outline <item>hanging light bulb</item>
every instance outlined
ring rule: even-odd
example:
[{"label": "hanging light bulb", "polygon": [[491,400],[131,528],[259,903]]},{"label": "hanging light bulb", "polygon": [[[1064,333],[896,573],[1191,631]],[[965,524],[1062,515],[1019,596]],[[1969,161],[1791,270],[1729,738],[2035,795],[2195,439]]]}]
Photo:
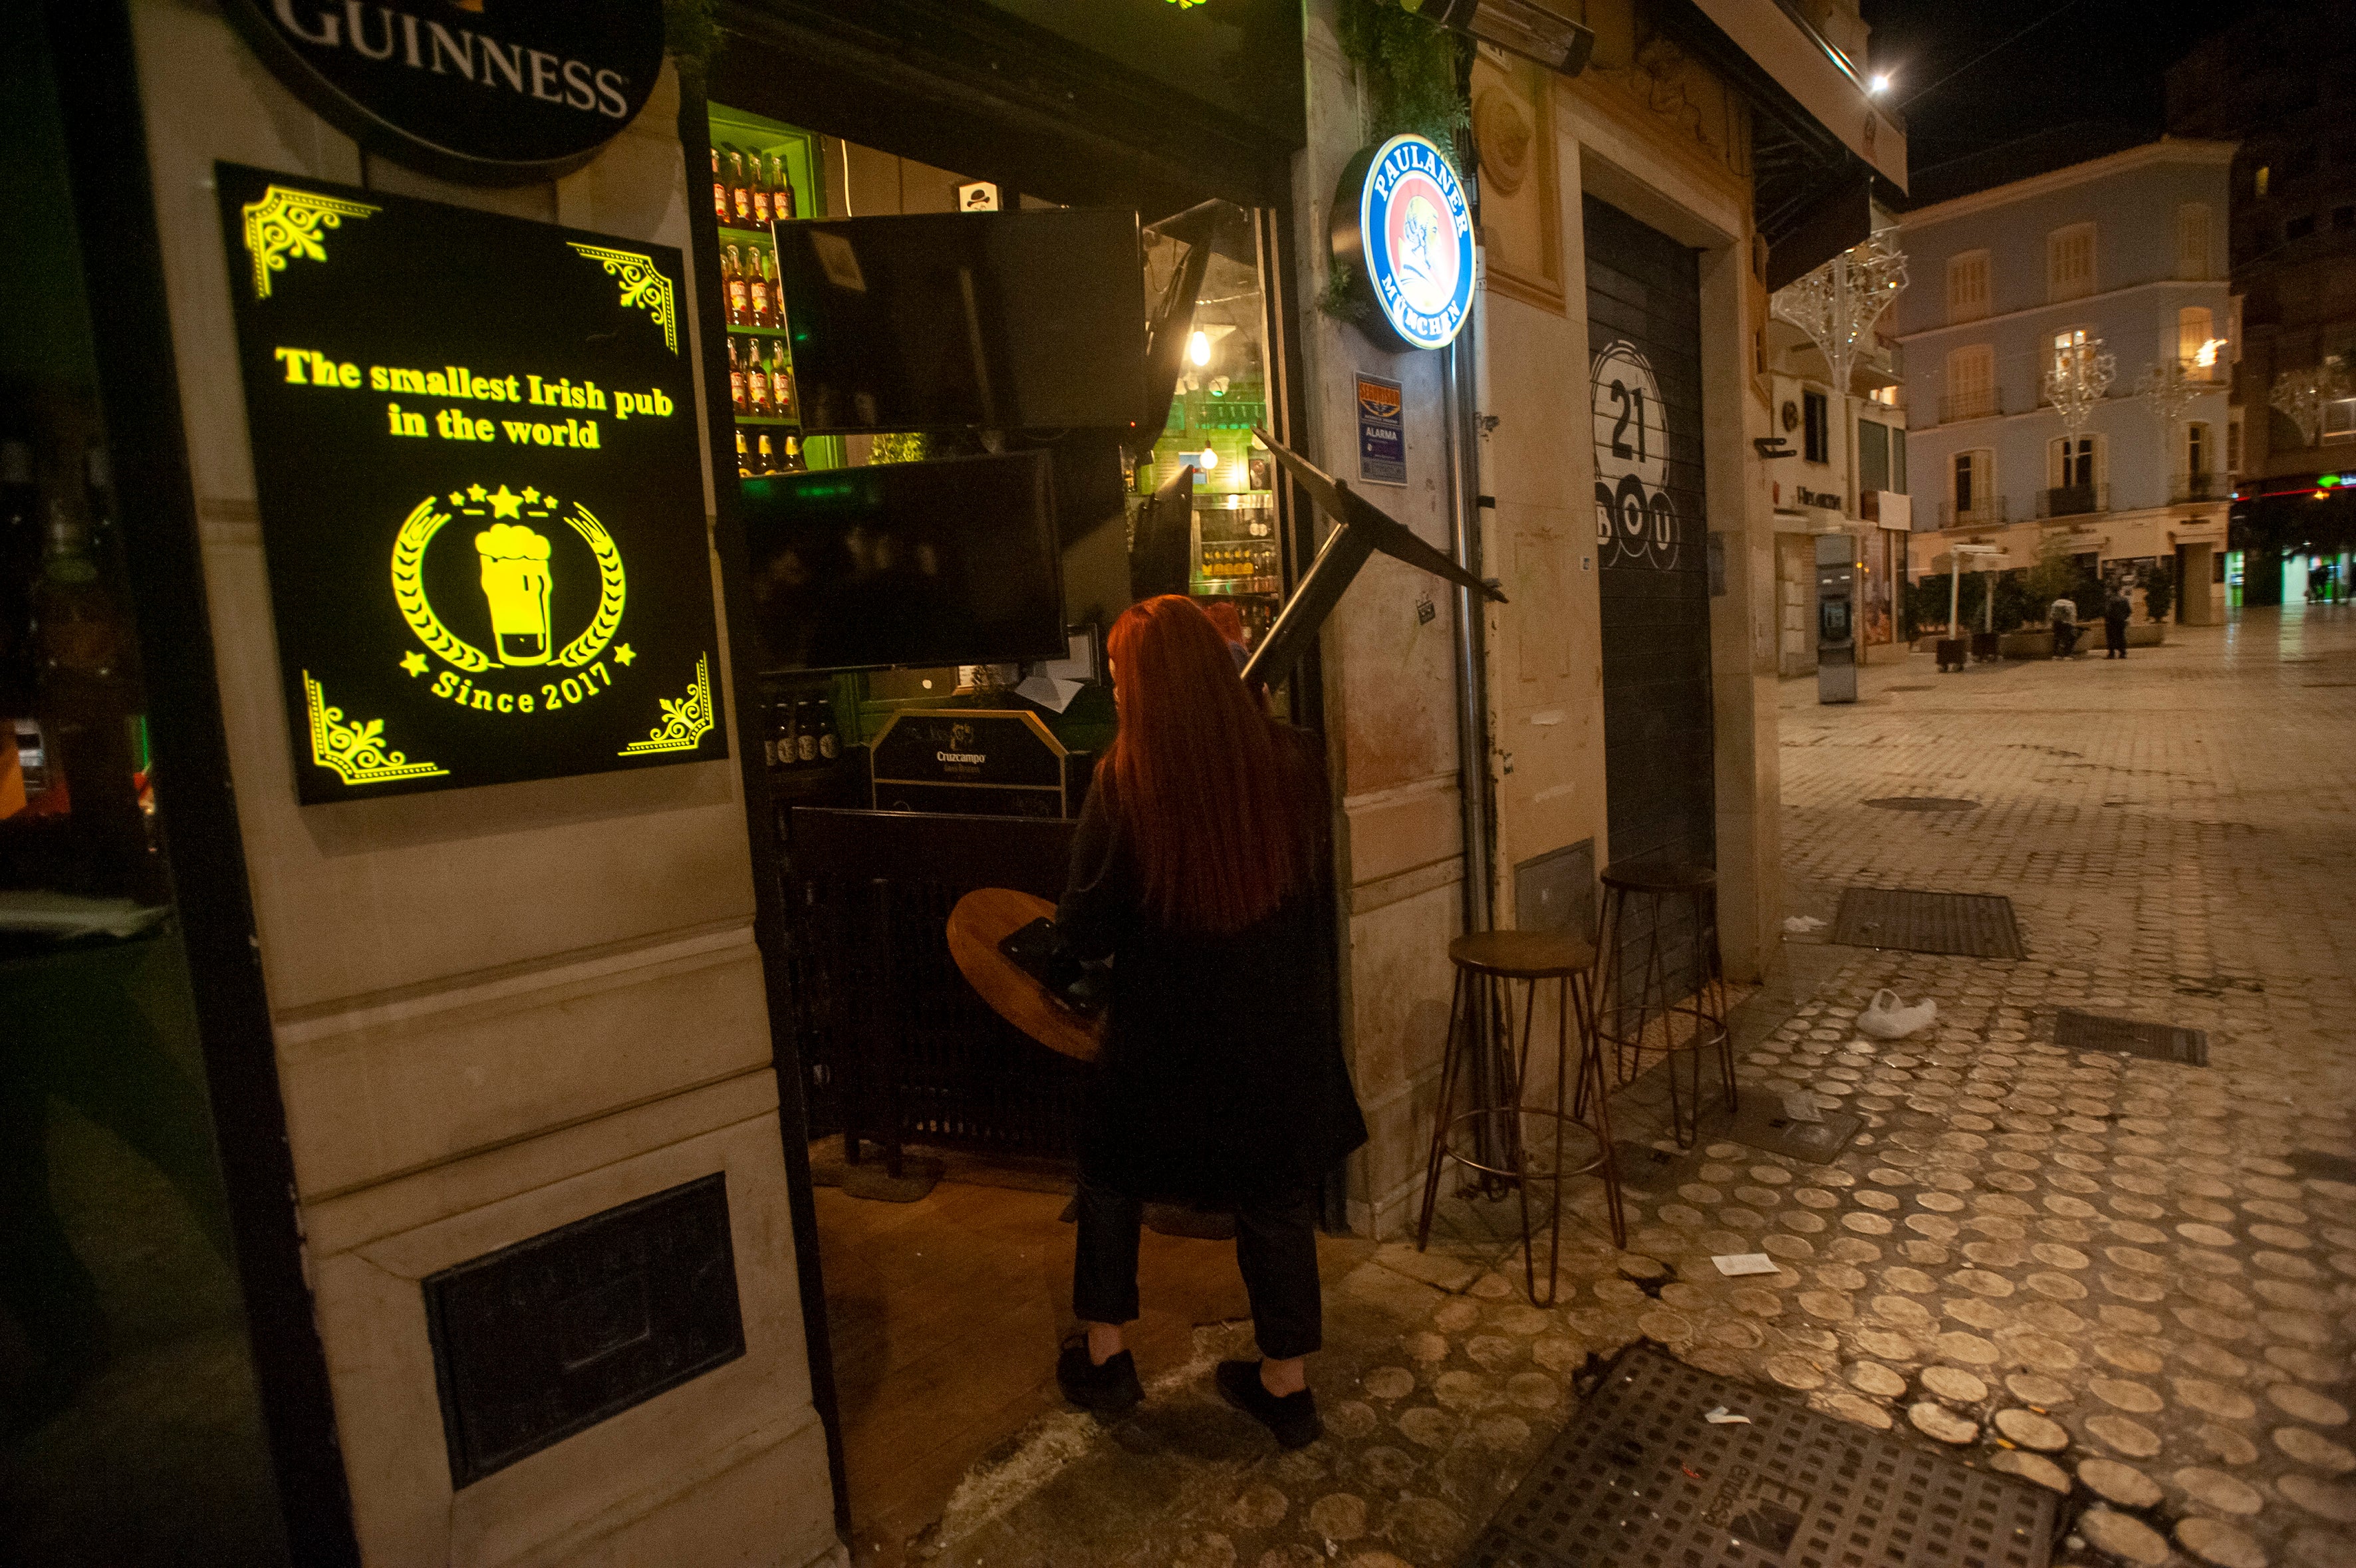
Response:
[{"label": "hanging light bulb", "polygon": [[1207,476],[1216,472],[1219,466],[1219,458],[1215,448],[1206,446],[1199,455],[1198,465],[1201,471]]},{"label": "hanging light bulb", "polygon": [[1198,328],[1192,333],[1188,348],[1188,357],[1192,363],[1199,367],[1208,365],[1211,354],[1210,341],[1206,332]]}]

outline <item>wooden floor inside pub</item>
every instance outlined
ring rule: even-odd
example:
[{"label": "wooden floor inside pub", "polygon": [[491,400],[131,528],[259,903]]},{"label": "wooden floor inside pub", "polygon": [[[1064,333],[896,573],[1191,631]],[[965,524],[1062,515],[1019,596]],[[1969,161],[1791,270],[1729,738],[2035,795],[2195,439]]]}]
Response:
[{"label": "wooden floor inside pub", "polygon": [[[815,1192],[857,1564],[885,1568],[917,1560],[919,1537],[936,1521],[966,1470],[1043,1413],[1064,1407],[1053,1373],[1060,1338],[1074,1327],[1070,1299],[1075,1227],[1062,1220],[1069,1191],[1038,1191],[945,1179],[918,1202],[896,1203],[855,1198],[830,1186]],[[1191,1359],[1194,1326],[1248,1316],[1248,1298],[1236,1271],[1233,1242],[1167,1237],[1147,1230],[1141,1249],[1141,1317],[1129,1340],[1145,1381]]]}]

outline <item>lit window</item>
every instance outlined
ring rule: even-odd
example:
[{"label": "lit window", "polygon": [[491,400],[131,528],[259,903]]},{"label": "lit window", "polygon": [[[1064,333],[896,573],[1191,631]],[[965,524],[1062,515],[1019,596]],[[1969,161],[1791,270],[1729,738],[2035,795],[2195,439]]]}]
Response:
[{"label": "lit window", "polygon": [[2270,167],[2262,165],[2254,172],[2253,186],[2254,196],[2262,199],[2268,195],[2270,183]]},{"label": "lit window", "polygon": [[2178,311],[2178,355],[2179,361],[2189,371],[2205,374],[2216,365],[2217,353],[2213,333],[2213,315],[2208,307],[2186,306]]}]

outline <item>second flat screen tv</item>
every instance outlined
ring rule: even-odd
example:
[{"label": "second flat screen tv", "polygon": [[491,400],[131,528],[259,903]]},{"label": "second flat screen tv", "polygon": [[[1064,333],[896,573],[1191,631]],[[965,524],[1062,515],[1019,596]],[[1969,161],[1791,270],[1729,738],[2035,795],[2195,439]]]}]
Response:
[{"label": "second flat screen tv", "polygon": [[767,671],[938,666],[1061,657],[1066,650],[1060,553],[1054,511],[1051,462],[1044,452],[1023,453],[776,475],[744,480],[742,487],[752,595]]},{"label": "second flat screen tv", "polygon": [[783,222],[776,226],[776,252],[803,427],[811,434],[940,430],[1130,429],[1144,416],[1145,304],[1137,216],[1129,209],[1063,209],[987,214],[926,214]]}]

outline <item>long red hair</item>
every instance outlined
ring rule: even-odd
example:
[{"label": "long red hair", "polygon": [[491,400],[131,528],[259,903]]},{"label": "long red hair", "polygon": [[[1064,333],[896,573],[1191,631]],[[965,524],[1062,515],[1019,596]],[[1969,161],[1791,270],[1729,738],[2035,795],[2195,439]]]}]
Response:
[{"label": "long red hair", "polygon": [[1106,757],[1114,800],[1136,851],[1147,909],[1169,926],[1217,932],[1237,931],[1267,916],[1313,875],[1321,827],[1313,762],[1262,712],[1240,682],[1226,640],[1197,605],[1174,594],[1139,602],[1119,618],[1107,639],[1119,714],[1119,732]]}]

